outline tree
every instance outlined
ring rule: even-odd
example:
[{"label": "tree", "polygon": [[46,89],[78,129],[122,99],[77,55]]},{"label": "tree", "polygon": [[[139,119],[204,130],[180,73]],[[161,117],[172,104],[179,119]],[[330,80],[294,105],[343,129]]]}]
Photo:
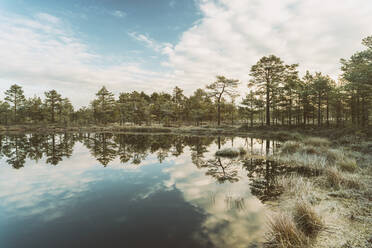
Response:
[{"label": "tree", "polygon": [[15,84],[11,86],[9,90],[5,91],[5,96],[6,94],[5,100],[10,103],[13,104],[13,119],[16,124],[18,120],[17,117],[18,112],[17,112],[23,103],[24,103],[25,99],[24,93],[21,86],[19,86],[16,84]]},{"label": "tree", "polygon": [[107,90],[105,86],[103,86],[96,94],[97,97],[92,104],[94,106],[97,117],[98,120],[104,124],[113,119],[114,106],[115,104],[114,94]]},{"label": "tree", "polygon": [[257,107],[258,103],[257,99],[255,96],[254,92],[251,90],[249,94],[248,93],[241,103],[244,107],[241,108],[244,114],[248,115],[250,120],[250,126],[253,127],[254,115],[257,111]]},{"label": "tree", "polygon": [[58,108],[60,108],[61,95],[54,90],[49,90],[51,91],[45,92],[45,104],[46,108],[49,113],[51,117],[51,122],[54,123],[55,123],[55,115]]},{"label": "tree", "polygon": [[262,57],[256,64],[252,66],[250,72],[250,76],[252,77],[251,81],[252,85],[256,86],[259,90],[263,90],[266,97],[266,125],[270,127],[270,107],[273,97],[273,93],[277,88],[279,83],[283,82],[286,76],[286,72],[295,70],[293,68],[297,67],[296,63],[295,65],[285,65],[283,61],[278,57],[271,55],[267,57],[266,56]]},{"label": "tree", "polygon": [[9,104],[6,102],[4,102],[0,101],[0,123],[3,124],[7,125],[8,124],[8,120],[11,113],[11,109]]},{"label": "tree", "polygon": [[352,98],[351,105],[352,123],[363,126],[368,125],[369,111],[372,99],[372,35],[362,40],[362,44],[366,46],[368,49],[355,53],[349,60],[341,59],[342,66],[341,68],[343,72],[342,77],[350,83],[346,87],[351,95]]},{"label": "tree", "polygon": [[312,87],[314,93],[316,97],[317,107],[317,112],[318,112],[317,116],[318,126],[322,126],[322,115],[321,117],[322,102],[326,96],[327,93],[330,89],[329,84],[330,80],[331,79],[327,76],[321,74],[323,73],[317,72],[313,78],[313,82]]},{"label": "tree", "polygon": [[223,76],[217,76],[217,81],[211,84],[206,87],[210,96],[214,98],[216,102],[217,106],[217,114],[218,126],[220,126],[221,118],[221,102],[223,95],[227,95],[232,98],[238,96],[236,89],[238,85],[239,80],[232,79],[228,79]]},{"label": "tree", "polygon": [[43,108],[42,101],[40,98],[35,96],[36,97],[30,98],[26,101],[26,109],[29,117],[33,123],[37,123],[42,121],[44,118]]}]

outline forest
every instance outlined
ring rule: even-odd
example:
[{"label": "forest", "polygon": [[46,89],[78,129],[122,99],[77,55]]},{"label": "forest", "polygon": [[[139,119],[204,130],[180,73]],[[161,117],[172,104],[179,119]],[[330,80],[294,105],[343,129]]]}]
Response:
[{"label": "forest", "polygon": [[232,79],[221,76],[216,76],[216,81],[203,88],[199,88],[189,97],[184,94],[181,88],[175,87],[172,93],[156,92],[149,94],[142,92],[121,92],[117,98],[104,86],[98,91],[89,106],[75,109],[68,97],[62,95],[55,90],[46,91],[43,97],[37,96],[26,98],[22,86],[15,84],[5,91],[5,98],[0,101],[0,125],[11,125],[20,124],[25,125],[52,124],[64,126],[105,125],[116,123],[143,125],[161,124],[165,126],[182,125],[186,124],[199,126],[204,124],[231,125],[243,123],[247,126],[299,126],[310,125],[320,127],[328,126],[337,127],[354,127],[361,128],[369,126],[372,106],[372,35],[362,40],[365,49],[357,52],[347,59],[341,59],[340,64],[342,73],[337,81],[320,72],[311,73],[307,71],[303,77],[299,77],[298,64],[287,64],[280,58],[274,55],[264,56],[248,70],[251,79],[247,85],[248,94],[239,98],[238,88],[240,83],[238,79]]}]

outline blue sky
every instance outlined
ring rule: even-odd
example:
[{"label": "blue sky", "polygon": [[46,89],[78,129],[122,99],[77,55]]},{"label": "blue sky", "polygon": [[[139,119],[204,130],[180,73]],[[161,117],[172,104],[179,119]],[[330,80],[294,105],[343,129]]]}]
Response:
[{"label": "blue sky", "polygon": [[241,80],[241,91],[243,95],[248,91],[246,84],[249,79],[249,69],[260,57],[270,54],[278,55],[287,63],[300,63],[300,71],[322,71],[337,79],[340,71],[339,59],[348,57],[356,51],[362,49],[361,39],[371,34],[372,12],[372,2],[368,0],[311,0],[269,0],[265,1],[251,0],[126,0],[119,1],[107,0],[64,1],[50,0],[0,0],[0,97],[11,84],[17,83],[23,86],[27,96],[43,96],[43,92],[53,88],[71,99],[75,106],[87,105],[101,86],[105,85],[117,95],[123,91],[142,90],[148,93],[155,91],[169,91],[177,85],[184,89],[187,95],[213,81],[215,76],[220,74]]}]

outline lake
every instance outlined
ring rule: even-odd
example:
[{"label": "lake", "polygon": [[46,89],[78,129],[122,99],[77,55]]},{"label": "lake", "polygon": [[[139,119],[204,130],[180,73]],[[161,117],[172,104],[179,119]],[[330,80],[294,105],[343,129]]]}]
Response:
[{"label": "lake", "polygon": [[[258,247],[263,239],[267,220],[267,208],[263,203],[276,195],[272,189],[274,177],[281,172],[275,163],[265,160],[264,156],[275,152],[280,143],[274,141],[246,138],[167,135],[113,134],[109,133],[53,133],[49,134],[34,134],[0,135],[0,248],[79,247]],[[244,147],[248,153],[245,157],[229,158],[214,157],[214,154],[219,147]]]}]

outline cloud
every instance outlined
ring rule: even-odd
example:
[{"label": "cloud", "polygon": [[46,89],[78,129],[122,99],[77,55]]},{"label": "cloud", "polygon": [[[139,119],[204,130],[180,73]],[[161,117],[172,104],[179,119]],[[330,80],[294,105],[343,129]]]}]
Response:
[{"label": "cloud", "polygon": [[118,18],[122,18],[126,16],[127,14],[125,12],[118,10],[116,10],[111,13],[111,14],[116,17]]},{"label": "cloud", "polygon": [[[2,92],[15,82],[23,86],[26,93],[42,96],[44,91],[51,89],[55,89],[71,99],[75,106],[87,105],[102,85],[106,85],[111,90],[117,93],[122,91],[143,90],[149,93],[149,82],[153,82],[160,88],[168,88],[168,81],[164,75],[154,71],[144,69],[140,64],[129,61],[123,61],[112,66],[105,62],[110,59],[92,51],[87,44],[75,37],[74,33],[69,30],[65,23],[45,20],[46,15],[40,15],[35,19],[2,13],[0,17],[0,88]],[[54,20],[49,14],[47,20]]]},{"label": "cloud", "polygon": [[169,3],[169,5],[172,9],[176,4],[176,1],[175,0],[171,0]]},{"label": "cloud", "polygon": [[152,49],[156,52],[162,53],[163,54],[168,55],[172,52],[173,48],[173,45],[170,43],[161,43],[156,41],[148,36],[148,35],[136,33],[137,32],[129,32],[128,35],[134,39],[138,41],[143,42],[147,47]]},{"label": "cloud", "polygon": [[39,13],[35,16],[42,21],[45,21],[51,23],[56,24],[60,22],[60,19],[56,17],[46,13]]},{"label": "cloud", "polygon": [[215,75],[222,74],[248,82],[250,67],[262,56],[272,54],[279,56],[287,63],[300,63],[300,70],[322,71],[336,78],[339,72],[339,58],[348,57],[361,47],[360,43],[362,38],[371,34],[370,23],[372,23],[372,2],[364,0],[349,0],[343,1],[331,0],[327,1],[317,0],[312,1],[298,0],[268,1],[246,0],[204,0],[198,2],[203,18],[182,35],[179,43],[175,45],[172,51],[168,51],[169,59],[166,64],[173,69],[175,78],[183,78],[185,88],[193,88],[197,85],[213,81]]},{"label": "cloud", "polygon": [[[186,94],[191,94],[194,90],[214,81],[216,75],[222,74],[228,77],[242,80],[241,92],[248,92],[246,84],[249,80],[249,69],[262,56],[274,54],[280,57],[287,63],[299,63],[301,72],[307,70],[324,72],[336,79],[339,72],[339,59],[348,57],[361,48],[361,39],[371,34],[370,23],[372,23],[372,2],[368,0],[346,0],[342,1],[332,0],[284,0],[280,1],[236,0],[198,0],[196,3],[201,14],[201,18],[179,36],[179,41],[174,44],[159,42],[149,36],[138,31],[127,33],[134,39],[160,54],[158,63],[164,67],[160,71],[150,69],[142,63],[134,62],[127,58],[120,58],[120,62],[113,66],[107,56],[97,53],[85,42],[77,38],[78,34],[71,31],[63,20],[46,13],[38,13],[34,19],[0,12],[0,80],[1,90],[17,81],[32,93],[41,94],[46,89],[54,88],[70,98],[76,106],[86,105],[103,84],[116,93],[123,91],[142,90],[149,93],[154,89],[167,91],[177,85],[183,88]],[[125,12],[115,12],[118,16]]]}]

